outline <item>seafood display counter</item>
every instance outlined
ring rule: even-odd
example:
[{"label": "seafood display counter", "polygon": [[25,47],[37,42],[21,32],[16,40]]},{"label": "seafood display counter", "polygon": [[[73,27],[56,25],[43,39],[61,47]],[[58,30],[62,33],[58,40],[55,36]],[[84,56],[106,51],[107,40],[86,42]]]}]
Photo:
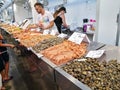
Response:
[{"label": "seafood display counter", "polygon": [[105,50],[105,52],[102,57],[101,57],[98,59],[90,59],[92,58],[85,59],[87,58],[78,59],[68,63],[65,65],[55,68],[56,72],[55,70],[56,79],[56,83],[60,86],[61,90],[80,90],[119,90],[120,88],[120,82],[119,84],[120,78],[119,79],[120,75],[120,49],[119,47],[106,45],[106,46],[102,48],[100,48]]},{"label": "seafood display counter", "polygon": [[[109,79],[114,82],[114,78],[118,79],[120,70],[120,64],[119,64],[115,61],[114,60],[120,60],[120,48],[115,46],[109,46],[101,43],[93,42],[91,42],[87,47],[86,43],[82,43],[82,45],[76,45],[68,41],[65,41],[61,39],[53,37],[37,44],[36,46],[33,46],[29,48],[24,46],[19,46],[19,40],[15,39],[7,30],[3,29],[1,30],[3,34],[8,33],[9,35],[13,40],[13,41],[17,47],[22,49],[21,50],[27,55],[29,55],[29,52],[32,56],[33,54],[33,62],[42,72],[42,76],[45,75],[51,79],[51,82],[53,82],[57,84],[57,90],[99,90],[97,89],[108,90],[113,89],[118,90],[119,86],[120,86],[116,80],[115,82],[116,84],[117,85],[110,88],[109,87],[105,87],[104,85],[106,85],[109,83],[105,83],[101,81],[100,77],[105,76],[101,74],[106,74],[106,71],[107,70],[109,70],[107,72],[111,72],[109,67],[112,67],[107,64],[107,63],[111,63],[109,64],[116,68],[115,70],[118,70],[118,72],[113,72],[117,75],[113,75],[116,77],[112,77],[113,80]],[[86,58],[80,58],[81,57],[85,55],[87,51],[92,50],[97,50],[99,49],[104,49],[105,51],[105,52],[102,57],[96,60],[97,59],[90,59],[90,60]],[[111,60],[113,60],[112,62],[107,62]],[[80,65],[83,68],[81,69],[80,70]],[[104,66],[106,66],[108,69],[107,68],[106,70]],[[79,58],[81,59],[73,59],[75,58]],[[104,62],[103,64],[98,64],[101,63]],[[103,78],[108,77],[106,76],[105,77],[101,77]],[[103,85],[104,89],[103,87],[102,89],[102,84]],[[27,43],[24,45],[28,45]],[[109,75],[107,76],[111,76],[111,74]],[[40,39],[37,40],[41,40],[41,37]],[[34,44],[33,42],[32,46]],[[53,42],[55,43],[50,43]],[[44,46],[47,45],[49,46]],[[50,46],[49,48],[47,47]],[[103,70],[104,72],[101,71]],[[99,77],[95,77],[98,76],[99,76]],[[99,84],[94,84],[97,83]],[[101,68],[102,66],[102,70]]]},{"label": "seafood display counter", "polygon": [[[44,56],[39,53],[40,49],[42,49],[42,46],[41,48],[37,47],[38,46],[39,46],[40,42],[38,45],[34,47],[33,48],[29,47],[24,47],[26,46],[20,45],[19,39],[18,41],[16,38],[15,38],[10,34],[8,34],[10,33],[5,31],[8,31],[2,28],[0,28],[1,32],[2,35],[7,37],[4,38],[9,38],[10,40],[10,42],[8,40],[8,44],[9,43],[11,42],[12,43],[17,47],[14,47],[18,50],[20,50],[22,55],[24,55],[29,58],[30,55],[31,57],[32,63],[34,63],[35,64],[37,68],[39,68],[42,74],[41,73],[41,77],[44,75],[49,78],[50,78],[51,82],[54,82],[55,80],[55,73],[53,72],[55,72],[54,68],[57,67],[56,65],[50,62],[51,61],[46,58],[41,56]],[[46,46],[43,47],[44,49],[45,47]]]}]

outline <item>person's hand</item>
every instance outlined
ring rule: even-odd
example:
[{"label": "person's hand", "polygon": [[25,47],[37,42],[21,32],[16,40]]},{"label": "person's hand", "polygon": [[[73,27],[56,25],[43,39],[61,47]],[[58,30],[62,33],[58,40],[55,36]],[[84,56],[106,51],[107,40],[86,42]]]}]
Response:
[{"label": "person's hand", "polygon": [[63,25],[65,26],[63,27],[68,28],[68,25],[66,24]]},{"label": "person's hand", "polygon": [[38,24],[39,27],[43,27],[43,24],[41,23]]},{"label": "person's hand", "polygon": [[43,26],[41,27],[40,28],[40,29],[45,30],[47,28]]},{"label": "person's hand", "polygon": [[40,29],[45,30],[45,28],[43,24],[41,23],[38,24],[38,25]]},{"label": "person's hand", "polygon": [[14,48],[15,46],[16,45],[10,44],[10,48]]}]

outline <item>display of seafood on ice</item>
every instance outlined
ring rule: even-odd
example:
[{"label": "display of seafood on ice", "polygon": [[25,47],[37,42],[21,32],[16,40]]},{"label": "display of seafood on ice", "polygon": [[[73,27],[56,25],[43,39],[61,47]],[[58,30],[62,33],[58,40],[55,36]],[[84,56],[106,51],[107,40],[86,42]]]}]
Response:
[{"label": "display of seafood on ice", "polygon": [[13,36],[14,38],[22,40],[22,39],[26,39],[33,36],[37,37],[41,35],[41,33],[38,33],[29,31],[25,32],[27,31],[20,31],[22,32],[14,33]]},{"label": "display of seafood on ice", "polygon": [[93,90],[120,90],[120,63],[117,62],[117,60],[112,60],[108,62],[104,62],[106,61],[99,63],[101,62],[99,62],[95,59],[94,59],[89,58],[85,59],[85,61],[81,61],[80,59],[72,61],[71,63],[66,64],[63,68],[64,72],[65,71],[80,81],[87,85]]},{"label": "display of seafood on ice", "polygon": [[37,52],[35,53],[40,53],[40,51],[41,51],[55,45],[62,43],[64,40],[63,38],[58,37],[54,37],[52,38],[46,39],[41,42],[40,42],[35,46],[31,48],[35,51]]},{"label": "display of seafood on ice", "polygon": [[9,28],[11,26],[8,24],[4,23],[0,23],[0,27],[4,28],[5,29]]},{"label": "display of seafood on ice", "polygon": [[28,47],[32,47],[36,45],[40,42],[44,40],[49,38],[53,38],[55,36],[49,35],[41,35],[37,34],[39,35],[31,35],[24,37],[26,38],[20,39],[20,43],[25,46]]},{"label": "display of seafood on ice", "polygon": [[65,63],[76,58],[80,58],[81,56],[85,55],[87,46],[87,43],[83,42],[79,45],[80,44],[76,44],[70,41],[64,41],[63,43],[53,46],[40,52],[42,54],[51,61],[55,64],[58,65],[64,64]]},{"label": "display of seafood on ice", "polygon": [[21,31],[22,29],[16,26],[7,24],[3,24],[1,27],[5,29],[6,30],[8,31],[6,32],[12,33],[10,34],[16,33]]}]

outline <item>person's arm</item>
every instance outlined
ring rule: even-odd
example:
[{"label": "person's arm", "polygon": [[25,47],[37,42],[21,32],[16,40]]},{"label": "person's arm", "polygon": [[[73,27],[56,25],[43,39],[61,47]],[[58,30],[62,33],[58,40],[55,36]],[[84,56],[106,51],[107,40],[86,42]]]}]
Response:
[{"label": "person's arm", "polygon": [[16,47],[14,45],[10,44],[4,44],[0,43],[0,47],[12,47],[10,48]]},{"label": "person's arm", "polygon": [[3,39],[3,37],[0,33],[0,39]]},{"label": "person's arm", "polygon": [[[15,45],[9,44],[3,44],[1,40],[0,42],[0,46],[3,47],[9,47],[13,48],[14,46]],[[0,33],[0,39],[3,39],[3,37]]]},{"label": "person's arm", "polygon": [[64,12],[63,14],[62,12],[61,16],[63,24],[63,26],[68,27],[67,23],[66,25],[66,20]]},{"label": "person's arm", "polygon": [[35,24],[34,25],[27,27],[26,30],[34,29],[39,27],[39,25]]}]

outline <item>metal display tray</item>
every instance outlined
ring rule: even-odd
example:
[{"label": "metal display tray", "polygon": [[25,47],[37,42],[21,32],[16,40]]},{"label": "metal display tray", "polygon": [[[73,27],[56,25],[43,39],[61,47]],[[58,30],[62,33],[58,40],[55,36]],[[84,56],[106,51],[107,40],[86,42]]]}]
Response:
[{"label": "metal display tray", "polygon": [[[10,35],[12,35],[10,32],[5,29],[1,27],[0,28],[0,29],[4,31]],[[2,32],[2,31],[1,30],[1,32]]]},{"label": "metal display tray", "polygon": [[[63,70],[62,67],[66,66],[64,65],[56,68],[55,67],[56,82],[59,86],[61,89],[62,90],[82,90],[80,89],[85,90],[91,90],[90,87],[89,87],[81,82],[81,81],[78,80],[74,77]],[[120,62],[120,48],[115,46],[107,45],[106,46],[101,48],[102,49],[106,50],[105,51],[105,52],[102,57],[101,57],[97,60],[102,61],[106,60],[107,62],[111,60],[117,60],[119,64]]]},{"label": "metal display tray", "polygon": [[[55,82],[59,86],[60,90],[91,90],[90,87],[89,87],[81,82],[81,81],[78,80],[63,70],[62,67],[66,64],[58,66],[51,62],[50,60],[43,56],[40,57],[38,57],[39,63],[40,64],[35,64],[39,67],[43,74],[44,75],[49,76],[47,77],[51,78],[51,81]],[[110,46],[106,45],[105,47],[105,44],[95,42],[91,42],[87,49],[89,50],[87,51],[92,50],[104,49],[105,50],[105,54],[100,58],[97,60],[106,60],[108,61],[112,59],[118,59],[120,62],[120,48],[115,46]],[[30,49],[37,57],[38,55],[38,54],[34,52],[34,51]]]},{"label": "metal display tray", "polygon": [[120,62],[120,47],[109,45],[107,45],[105,46],[100,49],[105,50],[105,52],[102,57],[101,56],[98,60],[104,61],[105,59],[108,63],[108,61],[113,60],[118,60],[116,61]]},{"label": "metal display tray", "polygon": [[96,50],[100,49],[105,46],[105,44],[97,42],[92,42],[94,41],[90,42],[90,44],[89,44],[87,49],[88,51],[92,50]]},{"label": "metal display tray", "polygon": [[69,74],[59,67],[58,67],[56,68],[55,69],[56,83],[57,83],[60,89],[61,90],[91,90],[88,86],[84,84]]},{"label": "metal display tray", "polygon": [[51,78],[49,79],[53,82],[55,82],[56,77],[55,76],[55,71],[54,67],[50,67],[52,66],[47,63],[46,62],[46,61],[42,56],[41,59],[37,60],[40,61],[38,65],[39,68],[42,73],[41,77],[42,76],[48,76],[46,77]]}]

